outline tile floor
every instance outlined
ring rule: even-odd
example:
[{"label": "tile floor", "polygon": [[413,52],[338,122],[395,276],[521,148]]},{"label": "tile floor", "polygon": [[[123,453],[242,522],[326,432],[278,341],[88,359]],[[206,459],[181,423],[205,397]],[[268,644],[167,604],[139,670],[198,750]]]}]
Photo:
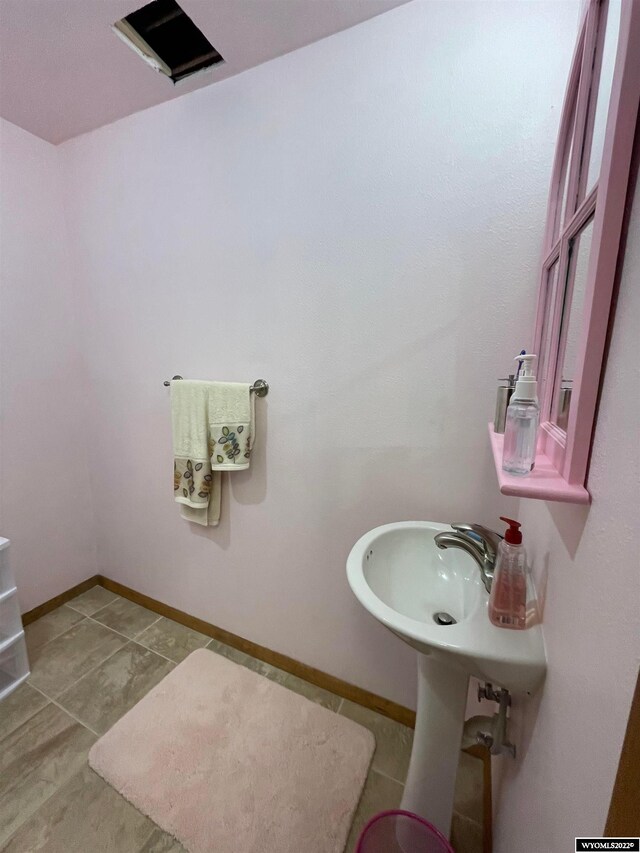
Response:
[{"label": "tile floor", "polygon": [[[5,853],[40,851],[60,853],[179,853],[184,848],[126,801],[87,766],[87,755],[92,743],[193,650],[204,646],[338,713],[343,714],[374,731],[377,747],[347,845],[348,853],[353,850],[358,832],[372,813],[399,805],[412,742],[413,730],[165,618],[96,586],[26,628],[31,667],[31,678],[2,703],[0,714],[0,849]],[[452,840],[458,853],[482,853],[482,763],[461,752]]]}]

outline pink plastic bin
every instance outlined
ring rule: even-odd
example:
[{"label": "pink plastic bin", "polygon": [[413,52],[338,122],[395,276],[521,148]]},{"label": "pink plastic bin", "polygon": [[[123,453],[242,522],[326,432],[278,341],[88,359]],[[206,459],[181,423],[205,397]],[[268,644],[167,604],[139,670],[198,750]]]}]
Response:
[{"label": "pink plastic bin", "polygon": [[401,810],[393,810],[378,813],[365,826],[358,840],[355,853],[454,853],[447,839],[431,824],[422,818],[410,812]]}]

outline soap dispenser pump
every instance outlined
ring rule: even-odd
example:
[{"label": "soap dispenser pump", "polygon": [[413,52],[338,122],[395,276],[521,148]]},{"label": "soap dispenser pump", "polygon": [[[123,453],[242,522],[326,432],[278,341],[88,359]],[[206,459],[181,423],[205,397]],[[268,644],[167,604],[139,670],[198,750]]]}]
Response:
[{"label": "soap dispenser pump", "polygon": [[499,544],[489,603],[489,617],[491,622],[498,627],[521,630],[526,628],[527,620],[527,578],[526,553],[522,541],[521,524],[515,520],[505,517],[500,519],[509,525],[503,540]]},{"label": "soap dispenser pump", "polygon": [[531,354],[521,354],[514,359],[522,362],[522,370],[518,375],[515,389],[507,409],[503,449],[502,468],[505,472],[518,476],[527,476],[534,467],[535,462],[539,416],[539,407],[537,395],[537,383],[532,364],[537,355]]}]

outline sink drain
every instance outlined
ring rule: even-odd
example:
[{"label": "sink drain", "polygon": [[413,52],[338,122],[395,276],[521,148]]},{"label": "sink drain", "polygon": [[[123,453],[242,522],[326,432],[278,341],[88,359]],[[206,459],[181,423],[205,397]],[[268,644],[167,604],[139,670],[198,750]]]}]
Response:
[{"label": "sink drain", "polygon": [[456,624],[457,620],[455,619],[449,614],[443,611],[439,611],[441,612],[436,612],[433,616],[434,621],[439,625],[451,625]]}]

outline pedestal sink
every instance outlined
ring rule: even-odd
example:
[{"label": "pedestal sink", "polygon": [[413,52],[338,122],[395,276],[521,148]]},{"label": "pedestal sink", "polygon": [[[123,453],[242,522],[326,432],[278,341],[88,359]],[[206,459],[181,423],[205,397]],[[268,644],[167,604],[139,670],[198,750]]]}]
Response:
[{"label": "pedestal sink", "polygon": [[[492,626],[487,613],[488,595],[482,583],[478,566],[470,555],[458,549],[439,550],[433,541],[436,533],[453,530],[449,525],[427,522],[401,522],[378,527],[362,536],[354,546],[347,560],[347,577],[352,590],[365,609],[418,652],[418,688],[416,729],[402,807],[427,819],[448,837],[450,830],[454,788],[464,721],[469,677],[474,676],[505,688],[514,693],[533,693],[543,681],[546,665],[541,627],[536,625],[520,632]],[[452,624],[441,624],[437,621],[448,621],[447,616],[456,621]]]}]

